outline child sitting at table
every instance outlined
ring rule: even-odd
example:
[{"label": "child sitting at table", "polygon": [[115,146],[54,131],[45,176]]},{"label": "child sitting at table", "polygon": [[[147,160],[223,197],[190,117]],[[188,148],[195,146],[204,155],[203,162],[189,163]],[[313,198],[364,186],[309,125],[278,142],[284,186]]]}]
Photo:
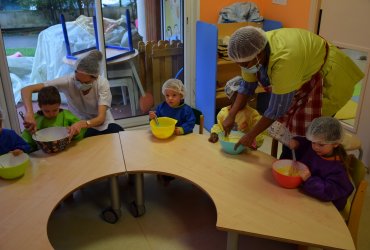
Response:
[{"label": "child sitting at table", "polygon": [[184,103],[185,91],[184,85],[181,80],[175,79],[169,79],[162,85],[162,93],[165,97],[165,101],[158,106],[155,112],[150,110],[149,114],[149,118],[153,120],[156,116],[159,117],[169,117],[177,120],[176,126],[174,131],[175,135],[182,135],[192,133],[195,123],[196,119],[192,109],[190,106]]},{"label": "child sitting at table", "polygon": [[304,181],[301,187],[302,191],[309,195],[324,201],[332,201],[339,211],[343,210],[349,197],[354,189],[349,176],[348,172],[347,155],[341,143],[343,136],[343,129],[339,121],[332,117],[320,117],[313,120],[310,124],[306,133],[306,137],[296,137],[289,142],[289,147],[296,150],[297,160],[305,164],[307,168],[298,169],[298,173]]},{"label": "child sitting at table", "polygon": [[[37,130],[38,130],[50,127],[68,127],[81,120],[68,110],[60,109],[61,101],[60,93],[56,87],[52,86],[46,86],[41,89],[38,93],[38,103],[40,110],[33,116],[35,117]],[[36,142],[33,140],[32,135],[26,128],[22,134],[23,139],[30,145],[32,152],[38,149]],[[79,140],[83,138],[86,129],[81,129],[80,133],[73,135],[73,140]]]},{"label": "child sitting at table", "polygon": [[[224,131],[222,124],[224,120],[228,115],[231,108],[235,101],[239,88],[241,88],[241,84],[242,78],[233,78],[226,83],[225,88],[225,92],[227,96],[231,101],[231,105],[226,107],[222,108],[217,115],[217,124],[213,125],[210,136],[208,140],[213,143],[218,142],[218,134]],[[254,109],[247,104],[243,109],[239,110],[235,118],[235,122],[233,130],[237,130],[245,133],[249,132],[252,127],[254,127],[261,117],[257,110]],[[257,148],[261,146],[264,140],[264,132],[256,137],[255,148]]]},{"label": "child sitting at table", "polygon": [[[196,119],[192,109],[190,106],[184,103],[185,91],[184,85],[181,80],[175,79],[169,79],[162,85],[162,93],[165,97],[165,101],[158,106],[155,112],[150,110],[149,114],[149,118],[153,120],[156,116],[159,117],[169,117],[177,120],[174,133],[177,135],[182,135],[192,133],[195,123]],[[171,176],[157,175],[158,180],[166,187],[175,178]]]},{"label": "child sitting at table", "polygon": [[2,124],[3,118],[2,111],[0,108],[0,155],[6,154],[10,152],[11,153],[15,156],[22,154],[24,152],[28,153],[30,150],[30,148],[28,144],[14,131],[10,129],[6,129],[2,128]]}]

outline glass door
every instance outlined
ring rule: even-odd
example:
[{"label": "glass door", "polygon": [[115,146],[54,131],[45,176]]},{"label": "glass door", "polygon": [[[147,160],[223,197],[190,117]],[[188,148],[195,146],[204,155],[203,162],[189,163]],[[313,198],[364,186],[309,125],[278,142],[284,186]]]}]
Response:
[{"label": "glass door", "polygon": [[[8,62],[7,72],[1,72],[9,77],[10,81],[2,84],[10,88],[10,93],[13,97],[17,111],[24,111],[20,93],[21,88],[31,84],[43,82],[74,73],[74,67],[66,62],[67,49],[66,42],[67,36],[71,53],[96,46],[96,32],[98,32],[94,27],[93,17],[95,12],[94,0],[89,0],[80,5],[81,1],[63,1],[62,5],[50,0],[46,3],[39,1],[2,1],[1,8],[1,28],[3,35],[2,40],[5,52],[2,58]],[[130,23],[135,24],[136,14],[136,1],[128,0],[105,0],[99,1],[101,7],[100,16],[96,17],[97,20],[104,18],[104,32],[103,36],[107,44],[120,47],[127,43],[127,38],[125,13],[128,9],[132,17]],[[123,83],[120,88],[112,87],[113,100],[112,105],[112,113],[119,124],[123,119],[140,116],[140,112],[134,112],[132,103],[136,100],[128,98],[133,90]],[[38,111],[37,95],[33,95],[34,111]],[[65,98],[62,98],[62,108],[68,108]],[[65,29],[61,23],[62,13],[64,17]],[[22,121],[18,125],[23,129]],[[22,16],[22,19],[16,17]]]},{"label": "glass door", "polygon": [[[19,134],[20,132],[20,128],[17,116],[16,115],[16,108],[14,104],[15,103],[12,90],[10,86],[11,86],[11,81],[8,69],[7,63],[4,59],[0,66],[0,106],[2,114],[2,119],[1,124],[3,128],[11,128]],[[3,36],[0,28],[0,58],[5,58],[5,50],[3,40]]]}]

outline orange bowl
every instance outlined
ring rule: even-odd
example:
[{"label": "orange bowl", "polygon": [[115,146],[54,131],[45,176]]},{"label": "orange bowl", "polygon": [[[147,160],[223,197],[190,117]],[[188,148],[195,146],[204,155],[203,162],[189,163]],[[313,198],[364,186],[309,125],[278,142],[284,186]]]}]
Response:
[{"label": "orange bowl", "polygon": [[[278,160],[273,163],[272,168],[272,173],[274,178],[279,185],[285,188],[287,188],[291,189],[296,188],[301,184],[303,180],[302,179],[299,175],[289,175],[290,170],[293,164],[293,161],[288,159],[281,159],[283,160]],[[302,163],[297,161],[296,164],[297,164],[299,168],[300,166],[304,167],[305,165]]]}]

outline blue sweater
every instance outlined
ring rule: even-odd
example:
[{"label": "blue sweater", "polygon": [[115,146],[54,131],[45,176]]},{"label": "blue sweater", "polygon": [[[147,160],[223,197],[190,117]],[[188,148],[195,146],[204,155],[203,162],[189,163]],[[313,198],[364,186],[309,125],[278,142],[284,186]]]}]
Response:
[{"label": "blue sweater", "polygon": [[16,149],[19,149],[26,153],[30,152],[30,147],[19,135],[15,133],[15,131],[8,129],[2,129],[0,135],[0,155],[6,154],[7,153]]},{"label": "blue sweater", "polygon": [[182,127],[184,131],[184,134],[192,133],[193,129],[194,128],[196,119],[193,111],[191,107],[188,105],[184,103],[181,104],[177,107],[173,108],[169,106],[166,102],[162,102],[157,108],[156,111],[156,115],[159,117],[169,117],[177,120],[176,127]]}]

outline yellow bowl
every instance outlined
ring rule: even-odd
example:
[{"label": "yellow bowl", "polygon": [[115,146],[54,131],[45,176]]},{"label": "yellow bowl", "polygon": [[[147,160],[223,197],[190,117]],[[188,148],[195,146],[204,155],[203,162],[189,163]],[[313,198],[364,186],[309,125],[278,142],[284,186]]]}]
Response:
[{"label": "yellow bowl", "polygon": [[29,157],[27,154],[23,153],[17,156],[15,156],[11,153],[6,153],[8,154],[1,155],[0,158],[0,177],[4,178],[5,179],[12,179],[20,177],[24,175],[26,167],[29,165]]},{"label": "yellow bowl", "polygon": [[154,136],[160,139],[164,139],[168,138],[173,135],[177,121],[177,120],[172,118],[166,117],[158,117],[158,119],[159,125],[157,125],[154,119],[150,121],[150,124],[151,130]]}]

